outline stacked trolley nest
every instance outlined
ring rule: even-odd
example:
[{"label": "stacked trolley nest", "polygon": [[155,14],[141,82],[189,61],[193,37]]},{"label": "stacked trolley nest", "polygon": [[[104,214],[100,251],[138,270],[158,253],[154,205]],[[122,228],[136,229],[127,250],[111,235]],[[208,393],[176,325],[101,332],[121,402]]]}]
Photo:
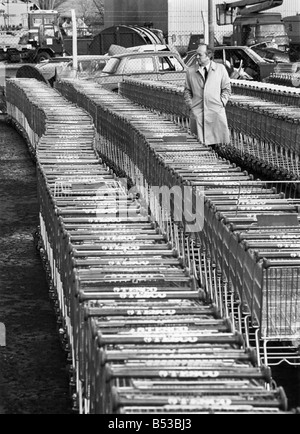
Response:
[{"label": "stacked trolley nest", "polygon": [[300,119],[299,115],[300,95],[299,89],[261,83],[251,83],[234,81],[233,86],[233,94],[227,109],[229,125],[232,131],[232,141],[231,146],[220,146],[219,150],[222,155],[232,156],[239,164],[243,164],[253,170],[270,179],[299,179],[300,171],[299,155],[300,133]]},{"label": "stacked trolley nest", "polygon": [[[69,103],[55,91],[28,79],[14,79],[7,83],[8,113],[24,132],[29,141],[32,137],[31,148],[36,150],[42,240],[49,263],[53,287],[57,292],[57,300],[64,327],[69,337],[80,412],[85,413],[183,413],[220,413],[224,412],[245,413],[277,413],[287,408],[283,390],[267,390],[263,385],[271,381],[270,370],[254,366],[252,353],[243,349],[240,333],[234,331],[234,325],[216,315],[215,308],[201,301],[204,292],[191,270],[167,240],[167,236],[151,218],[133,194],[129,194],[122,181],[117,179],[99,160],[95,151],[95,131],[91,117],[84,111]],[[65,86],[66,93],[74,98],[76,94],[89,105],[99,129],[104,126],[115,133],[124,146],[123,150],[113,149],[116,164],[130,164],[124,152],[130,140],[131,122],[119,122],[121,112],[136,119],[141,115],[141,110],[124,101],[97,88],[94,93],[99,103],[103,98],[103,106],[97,105],[88,96],[77,93],[73,86]],[[114,113],[107,109],[107,104],[114,101],[116,105]],[[172,126],[168,123],[163,126],[174,134]],[[183,242],[177,229],[177,245]],[[136,133],[142,140],[143,132],[137,129]],[[174,235],[174,226],[170,223],[170,230]],[[135,147],[135,155],[139,156],[139,149]],[[152,131],[151,136],[157,137],[158,133]]]},{"label": "stacked trolley nest", "polygon": [[[272,84],[232,80],[233,94],[227,106],[227,115],[232,138],[230,144],[219,144],[217,150],[220,155],[239,165],[268,179],[283,180],[299,179],[300,172],[299,153],[300,135],[299,100],[300,90]],[[129,96],[135,102],[157,112],[163,113],[183,127],[188,128],[189,112],[184,101],[183,94],[184,88],[174,85],[148,81],[141,81],[134,79],[127,79],[121,86],[121,92],[125,97]]]},{"label": "stacked trolley nest", "polygon": [[292,62],[294,63],[280,64],[280,63],[275,67],[274,72],[270,74],[270,76],[266,79],[268,83],[276,84],[278,85],[291,87],[295,87],[300,88],[300,66],[299,62]]},{"label": "stacked trolley nest", "polygon": [[[158,222],[162,222],[166,234],[197,279],[205,288],[223,313],[233,316],[234,301],[240,303],[242,312],[250,317],[257,330],[257,345],[260,337],[265,345],[263,356],[264,361],[270,361],[266,347],[268,342],[283,342],[286,353],[278,355],[279,359],[286,358],[299,363],[298,341],[300,332],[299,309],[300,290],[298,285],[300,269],[299,252],[299,188],[294,184],[256,181],[246,173],[228,162],[220,159],[206,147],[201,147],[197,141],[171,122],[91,83],[76,81],[64,81],[58,85],[59,90],[68,98],[91,113],[98,131],[98,149],[103,159],[129,176],[150,205],[151,211]],[[165,212],[157,188],[176,188],[173,196],[179,198],[179,202],[174,199],[173,212]],[[245,232],[253,242],[250,249],[242,237]],[[148,105],[149,88],[150,84],[145,87],[144,102]],[[189,223],[196,217],[196,225],[190,230]],[[180,224],[176,225],[169,221],[169,215]],[[181,197],[186,205],[181,209]],[[137,96],[134,90],[132,97]],[[201,208],[202,199],[205,203]],[[131,97],[131,91],[126,96]]]}]

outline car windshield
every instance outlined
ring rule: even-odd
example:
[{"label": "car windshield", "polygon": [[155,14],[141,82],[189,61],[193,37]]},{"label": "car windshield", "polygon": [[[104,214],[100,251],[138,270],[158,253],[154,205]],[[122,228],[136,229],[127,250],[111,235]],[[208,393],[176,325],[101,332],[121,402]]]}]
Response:
[{"label": "car windshield", "polygon": [[78,62],[78,68],[79,72],[83,72],[88,71],[86,72],[94,73],[98,71],[102,71],[102,70],[106,65],[107,61],[104,59],[100,60],[96,60],[94,59],[92,60],[83,60]]},{"label": "car windshield", "polygon": [[[265,63],[264,59],[258,54],[253,50],[247,49],[249,50],[245,50],[238,48],[234,48],[230,49],[226,48],[225,50],[226,52],[226,56],[227,60],[230,60],[230,56],[232,56],[236,58],[238,58],[238,60],[244,59],[248,57],[252,59],[255,63]],[[219,59],[223,58],[223,50],[216,50],[215,54],[215,58]]]},{"label": "car windshield", "polygon": [[286,35],[285,26],[282,24],[265,24],[262,26],[258,26],[257,31],[257,36],[272,37],[281,36]]},{"label": "car windshield", "polygon": [[54,38],[55,37],[54,28],[52,27],[45,27],[44,32],[45,37],[50,37]]},{"label": "car windshield", "polygon": [[114,74],[116,71],[120,63],[120,59],[118,58],[111,58],[108,62],[107,64],[102,71],[102,72],[110,74]]},{"label": "car windshield", "polygon": [[250,57],[257,63],[265,63],[264,59],[257,53],[253,50],[247,50],[246,52],[249,56]]}]

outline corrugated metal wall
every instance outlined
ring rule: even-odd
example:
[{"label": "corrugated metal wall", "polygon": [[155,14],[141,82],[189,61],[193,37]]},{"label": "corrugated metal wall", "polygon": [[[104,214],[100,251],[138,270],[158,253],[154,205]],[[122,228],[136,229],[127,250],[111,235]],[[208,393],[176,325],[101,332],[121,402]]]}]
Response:
[{"label": "corrugated metal wall", "polygon": [[105,28],[121,24],[130,25],[128,24],[144,26],[146,22],[153,22],[153,27],[161,29],[164,33],[168,33],[168,0],[105,0],[104,6],[105,8]]}]

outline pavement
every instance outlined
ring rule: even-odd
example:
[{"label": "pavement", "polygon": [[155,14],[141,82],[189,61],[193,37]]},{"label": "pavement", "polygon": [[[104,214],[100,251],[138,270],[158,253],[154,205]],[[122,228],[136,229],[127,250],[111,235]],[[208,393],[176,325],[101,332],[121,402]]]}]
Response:
[{"label": "pavement", "polygon": [[[5,405],[5,399],[3,395],[3,387],[0,387],[0,415],[6,414]],[[0,371],[0,385],[2,385],[4,384],[2,376]],[[1,348],[0,350],[1,352]]]},{"label": "pavement", "polygon": [[33,235],[39,223],[39,209],[37,195],[36,167],[29,155],[25,142],[15,130],[0,120],[0,286],[0,322],[6,325],[6,347],[0,347],[0,414],[70,414],[71,410],[66,362],[66,355],[62,349],[58,335],[56,319],[53,308],[49,298],[47,281],[40,257],[35,248]]}]

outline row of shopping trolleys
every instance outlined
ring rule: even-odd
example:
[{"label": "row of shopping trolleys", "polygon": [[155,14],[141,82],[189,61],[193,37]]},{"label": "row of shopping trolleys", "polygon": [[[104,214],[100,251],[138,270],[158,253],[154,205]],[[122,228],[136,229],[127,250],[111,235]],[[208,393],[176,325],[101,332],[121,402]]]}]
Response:
[{"label": "row of shopping trolleys", "polygon": [[[292,356],[299,361],[299,349],[290,342],[297,342],[300,330],[299,315],[299,208],[299,183],[260,181],[226,161],[221,160],[209,149],[162,116],[130,102],[131,93],[127,94],[128,100],[107,91],[93,83],[65,80],[58,85],[58,89],[69,99],[90,112],[98,131],[97,148],[103,159],[128,176],[146,192],[154,185],[185,187],[192,187],[195,194],[193,200],[204,195],[203,216],[203,225],[198,232],[187,233],[184,223],[178,238],[185,238],[188,243],[176,243],[178,237],[176,224],[164,232],[174,241],[181,257],[187,259],[189,268],[218,304],[219,294],[233,294],[238,297],[242,312],[250,316],[262,339],[285,342],[286,347],[293,347]],[[159,200],[150,201],[150,208],[157,221],[165,221]],[[244,243],[244,233],[252,242]],[[216,287],[219,291],[214,297]],[[222,301],[218,305],[222,310]],[[264,354],[265,362],[268,355]],[[186,255],[186,250],[192,254]]]},{"label": "row of shopping trolleys", "polygon": [[[299,157],[299,89],[290,88],[263,83],[232,80],[232,95],[226,109],[229,127],[231,132],[231,143],[219,144],[218,152],[227,158],[237,162],[249,170],[276,179],[288,179],[299,177],[300,170]],[[173,84],[135,79],[126,79],[120,86],[120,91],[123,96],[153,111],[162,113],[185,128],[189,129],[189,112],[183,97],[184,88]]]},{"label": "row of shopping trolleys", "polygon": [[[233,333],[230,321],[219,318],[214,307],[204,301],[204,292],[194,277],[187,270],[146,210],[142,209],[134,196],[129,195],[121,182],[99,160],[94,149],[95,133],[92,120],[86,113],[64,99],[53,90],[32,80],[10,80],[7,86],[8,113],[13,117],[17,112],[19,126],[29,140],[29,132],[35,130],[34,119],[28,119],[32,106],[45,114],[45,132],[31,148],[36,148],[40,215],[40,227],[44,251],[48,259],[61,313],[69,337],[80,413],[224,413],[279,413],[288,409],[283,389],[273,387],[269,368],[254,366],[254,352],[244,348],[244,341],[239,333]],[[27,108],[21,117],[21,104]]]}]

